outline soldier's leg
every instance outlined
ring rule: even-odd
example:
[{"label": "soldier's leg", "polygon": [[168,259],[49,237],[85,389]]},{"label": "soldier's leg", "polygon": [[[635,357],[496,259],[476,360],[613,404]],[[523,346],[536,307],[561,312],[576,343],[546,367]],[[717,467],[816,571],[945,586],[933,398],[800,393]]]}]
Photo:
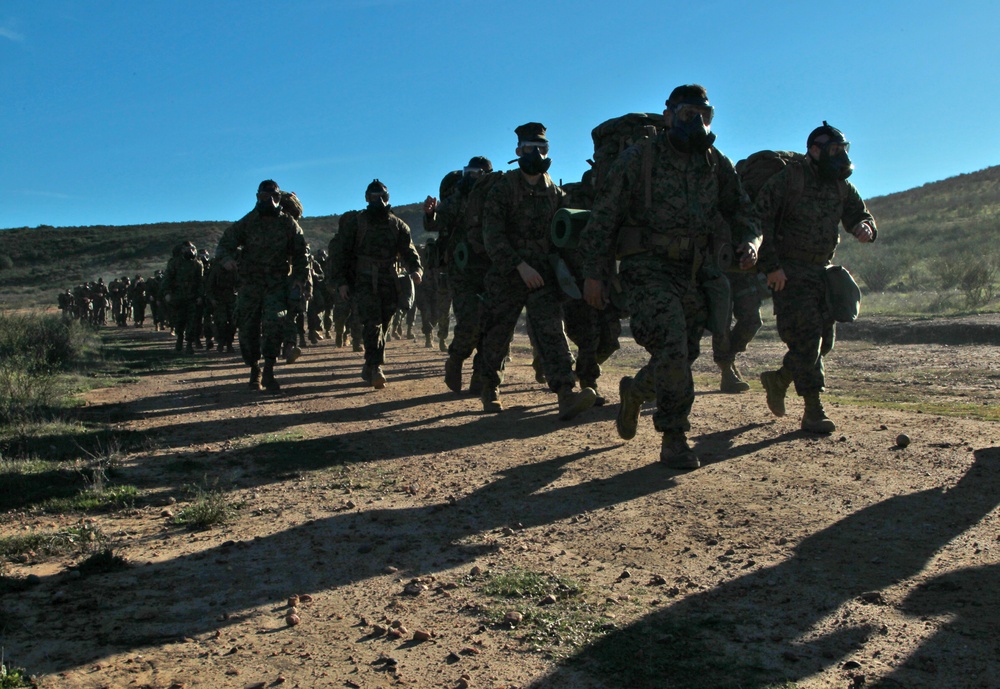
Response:
[{"label": "soldier's leg", "polygon": [[247,365],[253,367],[258,366],[261,356],[261,336],[263,300],[263,295],[261,289],[244,287],[240,292],[235,305],[234,316],[238,331],[241,355]]},{"label": "soldier's leg", "polygon": [[527,298],[528,292],[522,281],[515,275],[515,281],[506,276],[490,272],[485,279],[486,300],[484,308],[481,352],[482,356],[483,398],[491,390],[496,391],[502,383],[504,366],[516,325]]},{"label": "soldier's leg", "polygon": [[563,304],[566,336],[577,348],[575,373],[582,387],[589,387],[597,390],[601,369],[597,359],[597,353],[600,340],[599,323],[599,312],[582,300],[570,300]]},{"label": "soldier's leg", "polygon": [[436,293],[436,298],[435,315],[438,326],[437,331],[439,343],[439,348],[443,351],[447,351],[447,340],[449,332],[450,322],[450,313],[452,302],[452,296],[447,277],[442,273],[438,281]]}]

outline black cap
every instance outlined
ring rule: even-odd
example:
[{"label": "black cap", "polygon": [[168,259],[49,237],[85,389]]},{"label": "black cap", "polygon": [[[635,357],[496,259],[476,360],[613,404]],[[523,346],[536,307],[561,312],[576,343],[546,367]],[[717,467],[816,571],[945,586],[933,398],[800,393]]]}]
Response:
[{"label": "black cap", "polygon": [[707,91],[703,86],[695,84],[677,86],[671,93],[666,102],[666,106],[670,108],[680,104],[709,105]]},{"label": "black cap", "polygon": [[834,141],[840,143],[846,143],[846,138],[840,130],[831,126],[824,120],[822,126],[818,127],[811,132],[807,139],[807,149],[811,147],[817,139],[825,136],[828,141]]},{"label": "black cap", "polygon": [[518,138],[518,142],[542,142],[549,143],[545,135],[547,130],[541,123],[533,122],[529,122],[518,127],[514,130]]},{"label": "black cap", "polygon": [[467,166],[469,168],[483,169],[486,172],[493,172],[493,167],[491,162],[488,158],[481,156],[476,156],[471,158]]}]

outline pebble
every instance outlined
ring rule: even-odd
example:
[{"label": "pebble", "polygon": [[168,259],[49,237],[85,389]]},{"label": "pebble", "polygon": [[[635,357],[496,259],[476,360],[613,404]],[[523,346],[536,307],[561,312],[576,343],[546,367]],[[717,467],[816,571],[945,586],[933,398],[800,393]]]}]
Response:
[{"label": "pebble", "polygon": [[905,448],[909,445],[911,441],[908,435],[902,433],[897,436],[896,441],[896,445],[900,448]]},{"label": "pebble", "polygon": [[418,642],[422,642],[430,640],[432,636],[430,632],[423,630],[414,631],[412,639]]},{"label": "pebble", "polygon": [[505,614],[504,619],[505,621],[513,626],[518,624],[522,622],[523,616],[520,612],[514,611],[510,611]]},{"label": "pebble", "polygon": [[300,617],[297,614],[291,613],[285,616],[285,621],[288,626],[294,626],[298,625],[301,621]]}]

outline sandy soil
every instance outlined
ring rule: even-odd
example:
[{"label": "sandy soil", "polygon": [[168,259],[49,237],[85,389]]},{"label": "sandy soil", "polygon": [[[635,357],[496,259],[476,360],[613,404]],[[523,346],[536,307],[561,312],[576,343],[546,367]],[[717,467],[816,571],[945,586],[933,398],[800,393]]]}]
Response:
[{"label": "sandy soil", "polygon": [[[129,455],[114,479],[144,491],[136,510],[90,516],[133,566],[124,571],[85,576],[72,569],[78,558],[36,558],[10,566],[14,574],[39,576],[38,585],[0,600],[8,624],[1,634],[6,656],[37,674],[42,687],[523,687],[764,687],[791,681],[802,687],[1000,687],[1000,517],[1000,453],[997,423],[926,413],[921,402],[996,403],[1000,361],[991,346],[841,344],[829,361],[830,414],[840,428],[828,437],[799,432],[800,401],[789,398],[789,417],[771,417],[758,384],[745,395],[720,395],[710,358],[699,359],[691,438],[705,465],[693,473],[674,472],[657,463],[659,440],[645,409],[637,438],[625,443],[616,436],[617,379],[637,368],[644,354],[631,343],[613,357],[604,380],[609,403],[567,423],[556,420],[555,397],[535,382],[520,334],[503,392],[505,413],[482,416],[478,400],[448,393],[441,379],[445,354],[412,341],[391,342],[385,391],[362,387],[360,355],[322,341],[294,365],[279,367],[280,395],[249,392],[246,369],[230,356],[198,354],[197,365],[144,376],[136,383],[89,393],[86,417],[150,435],[149,450]],[[573,631],[539,642],[526,625],[498,624],[491,615],[547,602],[492,599],[481,588],[495,574],[522,570],[566,577],[578,583],[577,606],[600,624],[592,644],[573,647]],[[238,508],[231,523],[193,533],[169,519],[189,503],[191,484],[223,490]],[[81,518],[26,511],[4,515],[1,535],[56,529]],[[776,365],[783,350],[764,334],[746,360],[748,378]],[[137,339],[171,357],[166,334],[132,330],[114,337]],[[850,402],[875,386],[909,411]],[[299,625],[285,623],[291,595],[298,595]],[[894,442],[900,432],[913,440],[904,450]]]}]

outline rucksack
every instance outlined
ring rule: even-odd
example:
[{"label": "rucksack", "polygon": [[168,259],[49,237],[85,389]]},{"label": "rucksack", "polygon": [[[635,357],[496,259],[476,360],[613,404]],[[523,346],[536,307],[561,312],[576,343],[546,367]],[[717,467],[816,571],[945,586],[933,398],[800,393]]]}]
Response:
[{"label": "rucksack", "polygon": [[488,194],[504,175],[504,171],[495,171],[479,178],[469,193],[465,211],[464,226],[466,235],[465,239],[466,243],[471,250],[478,253],[485,252],[482,230],[484,208]]},{"label": "rucksack", "polygon": [[[794,206],[804,191],[805,180],[803,167],[807,162],[806,154],[776,150],[761,150],[738,162],[734,168],[739,175],[744,189],[752,201],[756,201],[761,189],[769,179],[789,165],[793,165],[793,171],[789,176],[787,193],[784,205],[776,221],[776,232],[780,230],[781,224],[788,209]],[[845,180],[838,180],[841,208],[848,194]]]},{"label": "rucksack", "polygon": [[594,157],[590,162],[592,166],[594,188],[599,188],[604,181],[612,164],[623,150],[643,139],[651,139],[663,126],[663,115],[656,113],[630,113],[603,122],[592,130],[592,137],[594,144]]}]

